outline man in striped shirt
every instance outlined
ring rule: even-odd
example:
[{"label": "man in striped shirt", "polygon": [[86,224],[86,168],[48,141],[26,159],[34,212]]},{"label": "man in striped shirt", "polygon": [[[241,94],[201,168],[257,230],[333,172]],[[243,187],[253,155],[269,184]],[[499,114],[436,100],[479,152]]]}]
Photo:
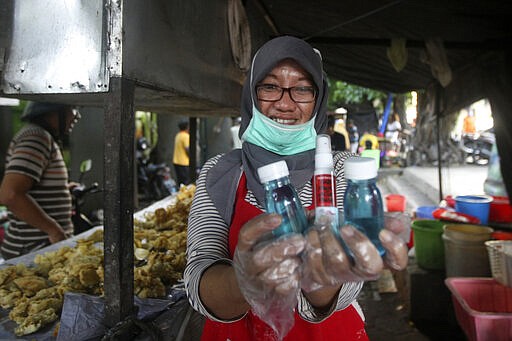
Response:
[{"label": "man in striped shirt", "polygon": [[0,188],[0,203],[8,207],[9,225],[5,233],[5,238],[0,249],[3,257],[7,259],[19,256],[48,245],[65,239],[71,235],[73,230],[71,219],[72,204],[70,192],[68,188],[68,172],[61,153],[60,141],[70,130],[79,117],[79,113],[69,105],[40,102],[31,102],[27,106],[21,118],[28,123],[15,135],[7,151],[5,173]]}]

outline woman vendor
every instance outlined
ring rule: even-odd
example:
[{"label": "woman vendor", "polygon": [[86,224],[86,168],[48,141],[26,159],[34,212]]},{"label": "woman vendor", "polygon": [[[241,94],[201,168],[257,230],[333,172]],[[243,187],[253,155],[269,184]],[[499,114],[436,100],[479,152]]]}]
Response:
[{"label": "woman vendor", "polygon": [[[202,335],[202,340],[367,340],[362,312],[356,301],[364,281],[376,279],[385,264],[397,270],[405,268],[407,261],[407,249],[398,236],[386,229],[381,231],[380,238],[387,251],[383,260],[371,242],[351,226],[341,228],[341,235],[352,252],[355,261],[351,262],[329,229],[309,229],[306,235],[294,234],[260,246],[258,240],[265,233],[279,226],[281,219],[280,215],[264,213],[264,189],[258,178],[257,168],[279,160],[287,161],[292,183],[298,191],[302,206],[312,209],[312,183],[316,135],[326,131],[327,123],[326,109],[328,89],[319,52],[302,40],[287,35],[269,41],[258,50],[253,59],[250,71],[244,85],[241,102],[241,121],[240,133],[242,148],[214,157],[206,162],[197,181],[196,191],[189,217],[187,255],[188,261],[185,273],[185,282],[189,301],[196,310],[207,317]],[[343,171],[344,160],[353,154],[337,151],[334,155],[338,205],[341,211],[346,184]],[[291,311],[292,324],[288,327],[286,319],[275,312],[294,301]]]}]

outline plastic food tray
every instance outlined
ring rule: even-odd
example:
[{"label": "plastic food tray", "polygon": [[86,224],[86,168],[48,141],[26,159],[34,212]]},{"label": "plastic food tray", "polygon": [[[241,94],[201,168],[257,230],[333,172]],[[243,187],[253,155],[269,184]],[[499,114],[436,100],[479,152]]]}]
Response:
[{"label": "plastic food tray", "polygon": [[497,282],[492,278],[451,277],[446,279],[445,282],[452,294],[456,319],[470,341],[505,341],[512,340],[512,289]]},{"label": "plastic food tray", "polygon": [[492,241],[486,241],[485,244],[487,248],[491,267],[491,270],[493,278],[505,286],[512,287],[512,240],[496,240]]}]

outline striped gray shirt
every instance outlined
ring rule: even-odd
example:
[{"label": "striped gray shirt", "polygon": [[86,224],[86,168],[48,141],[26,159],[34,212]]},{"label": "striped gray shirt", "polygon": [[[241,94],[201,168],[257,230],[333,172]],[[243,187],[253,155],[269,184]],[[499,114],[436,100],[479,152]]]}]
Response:
[{"label": "striped gray shirt", "polygon": [[[67,233],[72,234],[71,209],[71,197],[68,187],[68,173],[59,147],[49,132],[36,124],[27,124],[14,137],[7,152],[5,174],[14,173],[26,175],[34,180],[34,184],[28,193],[48,215],[54,219]],[[16,257],[49,244],[48,235],[40,230],[18,219],[12,212],[8,212],[10,224],[5,234],[5,238],[1,246],[2,254],[7,258]]]},{"label": "striped gray shirt", "polygon": [[[209,267],[216,263],[221,262],[231,264],[228,245],[229,228],[216,209],[206,190],[206,176],[208,172],[218,161],[221,155],[219,155],[206,162],[196,183],[196,190],[189,216],[188,224],[187,257],[187,264],[184,274],[185,284],[189,300],[194,309],[212,320],[220,322],[227,322],[212,315],[202,303],[199,296],[199,283],[203,272]],[[297,310],[300,316],[305,320],[311,322],[320,322],[328,317],[336,310],[342,310],[354,302],[357,310],[361,313],[355,300],[361,289],[364,282],[350,282],[344,284],[340,291],[336,305],[332,307],[330,313],[318,317],[314,309],[304,296],[300,293]],[[342,215],[343,197],[346,187],[346,181],[344,175],[344,160],[353,154],[343,152],[334,153],[335,173],[337,180],[337,203]],[[297,189],[302,205],[306,207],[312,205],[312,185],[309,181],[303,188]],[[246,195],[245,200],[263,210],[250,190]]]}]

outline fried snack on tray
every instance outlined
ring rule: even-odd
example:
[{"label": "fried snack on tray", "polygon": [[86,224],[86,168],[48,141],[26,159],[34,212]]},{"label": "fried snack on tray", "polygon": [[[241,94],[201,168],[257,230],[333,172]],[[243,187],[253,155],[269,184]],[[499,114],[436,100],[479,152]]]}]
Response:
[{"label": "fried snack on tray", "polygon": [[175,203],[164,208],[158,208],[153,212],[144,212],[144,219],[134,219],[134,227],[144,229],[153,229],[157,230],[176,229],[181,230],[186,229],[188,216],[195,189],[195,185],[190,185],[186,186],[181,186],[179,191],[176,195],[176,201]]},{"label": "fried snack on tray", "polygon": [[68,291],[82,292],[92,294],[101,294],[103,280],[97,273],[97,269],[103,264],[103,249],[94,246],[92,242],[79,241],[75,248],[66,246],[55,251],[35,255],[34,260],[35,266],[30,268],[21,263],[0,270],[0,304],[3,308],[10,309],[9,318],[18,324],[14,333],[19,336],[25,335],[35,332],[45,325],[58,319],[62,308],[64,293]]},{"label": "fried snack on tray", "polygon": [[195,189],[195,185],[182,186],[177,194],[175,203],[164,208],[159,208],[152,212],[145,212],[143,220],[134,219],[134,235],[135,257],[138,261],[145,261],[138,267],[134,270],[135,292],[139,297],[161,297],[165,295],[165,286],[174,284],[181,279],[186,262],[186,232],[188,216]]},{"label": "fried snack on tray", "polygon": [[16,305],[18,301],[22,296],[22,292],[18,290],[13,291],[13,290],[0,289],[0,306],[5,309],[9,309]]},{"label": "fried snack on tray", "polygon": [[49,308],[45,310],[34,314],[32,314],[27,316],[20,321],[15,329],[15,333],[19,336],[26,335],[30,334],[38,330],[45,325],[55,321],[59,318],[59,317],[53,308]]},{"label": "fried snack on tray", "polygon": [[[61,311],[65,292],[69,291],[103,296],[104,267],[103,262],[103,247],[96,244],[103,241],[103,230],[98,229],[86,238],[77,240],[75,247],[65,246],[55,251],[35,255],[33,268],[20,264],[0,269],[0,306],[5,309],[10,309],[9,318],[18,324],[15,330],[16,335],[20,336],[29,334],[58,319]],[[136,295],[142,298],[157,298],[166,296],[166,287],[174,284],[181,279],[186,262],[185,256],[187,219],[195,188],[194,184],[181,187],[174,204],[145,213],[143,221],[134,219],[134,246],[135,250],[134,289]]]},{"label": "fried snack on tray", "polygon": [[37,292],[41,290],[49,287],[48,281],[44,278],[39,276],[35,276],[31,275],[31,276],[18,277],[13,280],[14,284],[20,289],[25,296],[29,297],[34,296]]}]

